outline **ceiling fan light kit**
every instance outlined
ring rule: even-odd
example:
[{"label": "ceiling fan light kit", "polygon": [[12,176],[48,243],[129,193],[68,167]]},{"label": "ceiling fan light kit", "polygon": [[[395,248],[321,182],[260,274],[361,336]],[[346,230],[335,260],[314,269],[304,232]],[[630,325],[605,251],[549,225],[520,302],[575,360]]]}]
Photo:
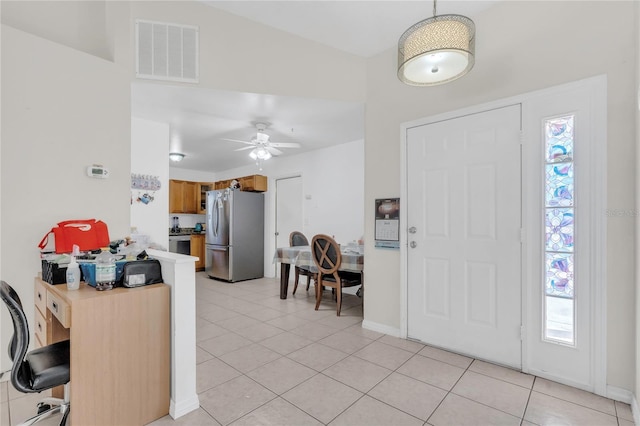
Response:
[{"label": "ceiling fan light kit", "polygon": [[251,149],[249,153],[250,158],[256,161],[256,165],[262,170],[262,162],[271,158],[271,157],[283,154],[283,152],[276,148],[299,148],[301,144],[295,143],[283,143],[271,142],[269,136],[264,132],[268,125],[264,123],[255,123],[257,131],[256,136],[249,141],[245,141],[241,140],[224,138],[223,140],[241,143],[249,145],[235,150],[239,151]]},{"label": "ceiling fan light kit", "polygon": [[264,147],[257,147],[252,150],[249,154],[250,157],[254,160],[260,159],[263,160],[267,160],[271,158],[272,154]]},{"label": "ceiling fan light kit", "polygon": [[470,19],[461,15],[450,14],[437,16],[436,11],[436,0],[433,1],[433,17],[426,19],[415,24],[405,31],[400,38],[398,44],[398,77],[403,83],[414,86],[430,86],[446,83],[460,78],[471,70],[475,62],[475,23]]}]

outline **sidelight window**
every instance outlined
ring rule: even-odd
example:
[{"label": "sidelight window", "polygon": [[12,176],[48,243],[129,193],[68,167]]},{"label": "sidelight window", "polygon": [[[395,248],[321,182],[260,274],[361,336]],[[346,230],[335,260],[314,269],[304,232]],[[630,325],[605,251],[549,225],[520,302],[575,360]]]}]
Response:
[{"label": "sidelight window", "polygon": [[574,181],[574,115],[549,118],[544,123],[545,146],[546,150],[545,159],[545,245],[544,314],[543,339],[575,346],[575,316],[574,241],[575,200]]}]

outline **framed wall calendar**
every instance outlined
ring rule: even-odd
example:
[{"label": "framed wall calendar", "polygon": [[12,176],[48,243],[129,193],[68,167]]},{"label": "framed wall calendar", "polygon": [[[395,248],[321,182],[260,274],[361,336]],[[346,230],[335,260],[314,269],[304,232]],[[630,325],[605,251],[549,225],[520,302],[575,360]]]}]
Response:
[{"label": "framed wall calendar", "polygon": [[375,199],[375,246],[383,248],[392,248],[399,249],[400,234],[399,207],[399,198],[389,198],[385,199]]}]

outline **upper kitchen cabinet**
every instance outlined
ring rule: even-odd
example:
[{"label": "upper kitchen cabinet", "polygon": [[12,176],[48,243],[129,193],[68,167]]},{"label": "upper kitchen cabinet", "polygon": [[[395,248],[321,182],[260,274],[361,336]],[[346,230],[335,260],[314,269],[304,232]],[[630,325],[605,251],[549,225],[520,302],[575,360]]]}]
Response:
[{"label": "upper kitchen cabinet", "polygon": [[214,183],[208,183],[200,182],[196,184],[197,186],[196,197],[197,195],[196,205],[198,210],[198,214],[206,214],[206,192],[216,189]]},{"label": "upper kitchen cabinet", "polygon": [[[267,177],[262,175],[252,175],[250,176],[241,177],[239,178],[234,178],[240,183],[240,190],[244,191],[255,192],[267,192]],[[229,187],[234,179],[227,179],[229,180],[219,181],[215,182],[215,189],[224,189]]]},{"label": "upper kitchen cabinet", "polygon": [[169,180],[169,205],[170,213],[182,213],[195,214],[200,212],[199,206],[196,202],[197,198],[198,183],[196,182],[173,180]]}]

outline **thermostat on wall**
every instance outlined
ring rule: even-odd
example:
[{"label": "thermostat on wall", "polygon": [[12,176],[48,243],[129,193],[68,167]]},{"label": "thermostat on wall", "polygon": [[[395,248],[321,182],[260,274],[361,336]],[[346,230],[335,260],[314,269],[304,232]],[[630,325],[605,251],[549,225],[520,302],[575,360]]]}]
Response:
[{"label": "thermostat on wall", "polygon": [[98,178],[108,178],[109,176],[109,170],[101,165],[99,165],[93,164],[95,165],[88,166],[87,169],[87,174],[89,177]]}]

